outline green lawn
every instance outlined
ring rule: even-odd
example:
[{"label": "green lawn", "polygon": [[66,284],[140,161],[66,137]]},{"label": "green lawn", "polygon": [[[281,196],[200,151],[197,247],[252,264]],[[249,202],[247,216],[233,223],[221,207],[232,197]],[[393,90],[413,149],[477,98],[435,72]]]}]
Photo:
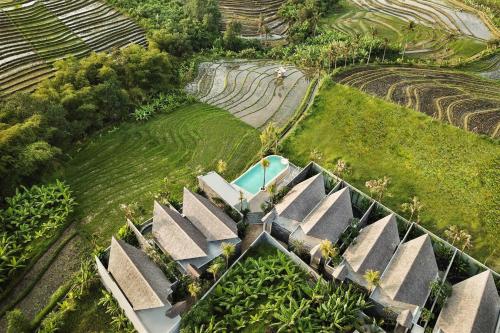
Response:
[{"label": "green lawn", "polygon": [[[119,208],[119,204],[137,202],[146,209],[143,217],[151,217],[154,194],[160,189],[163,177],[167,177],[171,180],[173,193],[180,199],[183,185],[193,185],[196,181],[196,170],[200,164],[206,171],[213,170],[217,161],[221,158],[229,163],[226,178],[231,179],[240,174],[254,158],[260,147],[258,131],[240,121],[225,111],[203,104],[197,104],[181,108],[170,114],[159,115],[144,123],[128,122],[115,129],[98,135],[70,154],[71,158],[55,176],[70,184],[77,201],[76,218],[79,223],[78,229],[89,245],[95,242],[108,246],[111,237],[125,221],[123,212]],[[98,292],[93,292],[79,303],[76,311],[72,313],[62,331],[67,332],[88,332],[109,331],[109,317],[99,313],[99,320],[95,320],[96,313],[105,311],[97,306]]]},{"label": "green lawn", "polygon": [[323,159],[320,163],[329,168],[339,157],[345,160],[352,166],[352,172],[345,178],[354,185],[365,192],[364,181],[385,176],[391,177],[390,196],[384,199],[384,203],[398,212],[400,205],[416,194],[425,205],[422,225],[441,235],[448,225],[457,224],[469,230],[473,238],[473,249],[469,252],[479,260],[483,260],[496,248],[496,254],[487,263],[498,271],[500,267],[500,248],[498,227],[494,221],[498,221],[500,202],[500,151],[499,143],[439,122],[418,112],[367,95],[355,89],[331,83],[323,88],[315,101],[312,111],[286,140],[283,149],[294,163],[303,164],[307,163],[311,150],[316,149],[323,153]]},{"label": "green lawn", "polygon": [[151,216],[154,194],[160,190],[163,178],[168,177],[172,191],[179,200],[183,186],[196,184],[197,169],[201,166],[206,171],[214,170],[217,160],[222,159],[228,163],[228,169],[225,175],[228,179],[236,178],[253,159],[260,147],[258,131],[240,121],[225,111],[203,104],[197,104],[184,107],[170,114],[158,116],[144,123],[130,122],[100,135],[96,136],[71,154],[71,160],[64,166],[63,171],[56,174],[57,178],[65,180],[74,192],[78,205],[76,209],[77,219],[83,222],[80,227],[85,234],[97,237],[102,243],[107,244],[111,236],[124,222],[124,215],[118,206],[135,202],[146,209],[144,216]]}]

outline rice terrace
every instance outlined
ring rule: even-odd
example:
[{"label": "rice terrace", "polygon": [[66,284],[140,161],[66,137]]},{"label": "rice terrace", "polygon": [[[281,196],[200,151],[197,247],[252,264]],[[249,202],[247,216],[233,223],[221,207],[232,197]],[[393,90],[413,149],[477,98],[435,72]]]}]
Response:
[{"label": "rice terrace", "polygon": [[493,0],[0,0],[0,333],[225,333],[325,333],[500,333],[500,1]]}]

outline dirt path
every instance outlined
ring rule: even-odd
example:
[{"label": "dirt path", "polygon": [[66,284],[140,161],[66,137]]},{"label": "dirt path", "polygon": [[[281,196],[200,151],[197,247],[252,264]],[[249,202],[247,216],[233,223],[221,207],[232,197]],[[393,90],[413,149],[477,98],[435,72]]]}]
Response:
[{"label": "dirt path", "polygon": [[246,234],[243,240],[242,241],[241,249],[243,253],[248,248],[262,232],[263,230],[263,225],[261,224],[250,224],[247,229]]},{"label": "dirt path", "polygon": [[[66,229],[59,239],[50,247],[9,294],[9,296],[0,303],[1,310],[12,307],[15,301],[14,307],[21,309],[29,320],[33,319],[37,312],[41,310],[46,304],[53,292],[79,268],[79,260],[74,260],[79,257],[82,250],[82,242],[79,236],[75,234],[75,224]],[[5,317],[0,318],[0,332],[4,332],[6,327]]]}]

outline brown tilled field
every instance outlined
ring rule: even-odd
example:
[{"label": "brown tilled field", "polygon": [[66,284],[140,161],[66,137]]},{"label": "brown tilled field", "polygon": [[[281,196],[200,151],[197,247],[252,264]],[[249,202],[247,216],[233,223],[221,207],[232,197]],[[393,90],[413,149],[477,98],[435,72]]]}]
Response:
[{"label": "brown tilled field", "polygon": [[340,73],[334,78],[336,82],[355,87],[370,94],[387,99],[404,106],[410,107],[442,121],[467,130],[495,138],[500,137],[500,83],[459,72],[454,72],[443,70],[397,67],[362,67]]}]

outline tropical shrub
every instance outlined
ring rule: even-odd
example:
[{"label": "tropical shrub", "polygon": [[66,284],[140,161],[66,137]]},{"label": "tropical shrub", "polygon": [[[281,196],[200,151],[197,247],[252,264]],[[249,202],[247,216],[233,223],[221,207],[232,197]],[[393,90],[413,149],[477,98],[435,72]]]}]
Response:
[{"label": "tropical shrub", "polygon": [[263,248],[255,251],[266,252],[256,257],[248,257],[234,266],[208,296],[197,304],[182,320],[183,332],[245,331],[257,331],[264,327],[270,327],[273,332],[298,331],[342,331],[351,329],[351,323],[357,319],[361,311],[369,306],[363,294],[344,284],[337,285],[320,280],[316,283],[309,280],[307,273],[294,263],[282,252]]},{"label": "tropical shrub", "polygon": [[35,249],[37,244],[42,242],[66,223],[68,216],[72,213],[75,203],[68,185],[56,180],[56,183],[42,186],[34,186],[29,189],[25,187],[18,188],[15,195],[5,199],[6,207],[0,211],[0,289],[4,288],[7,281],[33,257],[36,253]]},{"label": "tropical shrub", "polygon": [[30,331],[30,327],[28,319],[25,316],[22,311],[18,309],[14,309],[6,314],[7,326],[7,333],[26,333]]},{"label": "tropical shrub", "polygon": [[169,113],[181,106],[186,104],[193,103],[197,100],[194,96],[186,94],[184,91],[177,90],[172,93],[167,94],[161,93],[147,104],[142,105],[135,109],[135,110],[132,114],[133,118],[138,121],[144,121],[149,119],[155,114],[160,112],[163,113]]},{"label": "tropical shrub", "polygon": [[128,319],[116,300],[115,299],[112,294],[103,289],[102,292],[102,296],[97,303],[104,308],[106,313],[110,315],[112,318],[111,324],[114,330],[118,332],[136,332],[132,324]]}]

